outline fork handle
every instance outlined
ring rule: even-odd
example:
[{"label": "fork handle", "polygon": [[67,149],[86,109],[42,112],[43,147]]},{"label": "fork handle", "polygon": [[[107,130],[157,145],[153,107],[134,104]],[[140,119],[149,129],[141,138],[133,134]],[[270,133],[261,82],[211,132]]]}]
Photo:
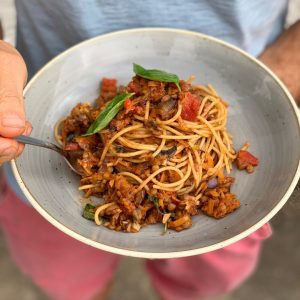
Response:
[{"label": "fork handle", "polygon": [[55,151],[61,153],[62,149],[55,145],[55,144],[37,139],[32,137],[21,135],[19,136],[18,136],[14,139],[17,141],[24,144],[27,144],[35,146],[47,148]]}]

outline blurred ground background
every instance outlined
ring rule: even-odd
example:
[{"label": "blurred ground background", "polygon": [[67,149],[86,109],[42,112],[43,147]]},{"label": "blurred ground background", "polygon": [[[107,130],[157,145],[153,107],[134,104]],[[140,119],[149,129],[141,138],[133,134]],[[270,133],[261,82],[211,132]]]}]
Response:
[{"label": "blurred ground background", "polygon": [[[262,254],[260,263],[256,272],[248,281],[232,294],[222,297],[222,300],[250,300],[254,299],[273,300],[300,300],[300,248],[300,187],[299,183],[290,200],[278,214],[271,221],[274,232],[273,236],[266,242]],[[120,266],[112,289],[107,300],[114,300],[118,299],[127,300],[160,300],[153,290],[143,266],[143,259],[124,258]],[[41,291],[32,284],[31,280],[23,275],[16,267],[10,258],[6,248],[4,239],[0,231],[0,300],[14,300],[18,299],[27,300],[48,300]],[[13,5],[13,0],[0,0],[0,16],[3,22],[6,35],[6,40],[13,42],[15,37],[15,25]],[[291,0],[290,5],[287,23],[291,24],[300,17],[300,0]]]}]

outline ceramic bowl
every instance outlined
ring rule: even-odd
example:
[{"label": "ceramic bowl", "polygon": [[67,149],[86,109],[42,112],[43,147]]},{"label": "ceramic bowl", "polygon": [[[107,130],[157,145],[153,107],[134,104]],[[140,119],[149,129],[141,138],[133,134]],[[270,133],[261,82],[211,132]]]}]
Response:
[{"label": "ceramic bowl", "polygon": [[105,77],[117,78],[120,84],[127,84],[133,75],[132,62],[138,63],[147,68],[157,68],[178,74],[180,78],[186,79],[193,73],[196,77],[196,82],[203,84],[211,83],[225,100],[229,102],[228,129],[234,136],[234,143],[236,150],[248,141],[251,145],[251,150],[260,160],[260,164],[253,175],[238,171],[232,172],[236,179],[233,190],[241,201],[241,207],[235,212],[220,220],[216,220],[203,215],[193,216],[193,225],[190,229],[179,232],[169,231],[162,236],[162,225],[151,225],[134,234],[115,232],[82,218],[82,193],[78,190],[79,179],[68,167],[61,157],[54,152],[41,148],[27,146],[22,156],[12,163],[15,176],[22,190],[35,209],[53,225],[74,238],[97,248],[119,254],[138,257],[153,258],[169,258],[195,255],[215,250],[242,239],[259,228],[273,217],[289,198],[299,178],[299,160],[300,150],[299,119],[295,103],[287,90],[271,71],[258,61],[239,49],[217,39],[197,33],[180,30],[155,28],[127,30],[104,35],[88,40],[69,49],[55,58],[36,74],[26,87],[25,94],[27,115],[33,126],[32,136],[38,138],[54,142],[53,129],[57,119],[67,115],[78,102],[93,101],[98,95],[100,78]]}]

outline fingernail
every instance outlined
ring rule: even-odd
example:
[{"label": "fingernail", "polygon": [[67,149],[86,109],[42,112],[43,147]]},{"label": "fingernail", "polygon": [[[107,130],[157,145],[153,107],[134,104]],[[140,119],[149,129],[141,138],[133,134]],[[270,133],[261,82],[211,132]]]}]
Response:
[{"label": "fingernail", "polygon": [[13,148],[9,147],[4,149],[1,151],[0,150],[0,155],[6,157],[11,157],[14,155],[14,151]]},{"label": "fingernail", "polygon": [[27,126],[23,134],[27,136],[29,136],[32,131],[32,126],[30,125],[28,126]]},{"label": "fingernail", "polygon": [[19,116],[15,114],[10,114],[12,115],[7,115],[3,117],[2,122],[2,126],[6,127],[17,128],[23,128],[25,125],[25,120],[20,117]]}]

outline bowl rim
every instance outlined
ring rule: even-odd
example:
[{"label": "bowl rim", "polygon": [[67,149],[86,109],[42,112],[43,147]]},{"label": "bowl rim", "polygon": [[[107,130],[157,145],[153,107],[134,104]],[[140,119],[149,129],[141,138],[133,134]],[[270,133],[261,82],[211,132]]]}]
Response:
[{"label": "bowl rim", "polygon": [[[86,244],[102,250],[121,255],[143,258],[155,259],[176,258],[198,255],[220,249],[244,238],[258,229],[270,220],[283,206],[287,201],[292,193],[300,177],[300,149],[298,150],[298,165],[292,180],[289,185],[284,195],[271,211],[255,224],[249,228],[238,234],[221,242],[216,243],[205,247],[187,250],[170,252],[143,252],[134,250],[112,247],[90,239],[79,234],[59,222],[40,206],[38,200],[34,198],[30,191],[27,187],[20,174],[15,159],[10,162],[14,176],[22,191],[33,207],[49,222],[57,228],[72,237]],[[24,96],[38,78],[50,68],[57,61],[62,59],[70,53],[84,45],[96,43],[99,40],[103,40],[120,35],[125,35],[144,32],[153,32],[176,33],[183,35],[189,35],[213,42],[237,52],[267,72],[274,80],[282,90],[288,100],[289,105],[291,106],[295,117],[298,122],[298,130],[300,133],[300,115],[295,101],[286,87],[274,73],[270,69],[257,59],[243,50],[229,43],[214,37],[194,31],[173,28],[153,27],[147,27],[143,28],[137,28],[120,30],[100,35],[81,42],[67,49],[52,59],[36,73],[24,89]]]}]

